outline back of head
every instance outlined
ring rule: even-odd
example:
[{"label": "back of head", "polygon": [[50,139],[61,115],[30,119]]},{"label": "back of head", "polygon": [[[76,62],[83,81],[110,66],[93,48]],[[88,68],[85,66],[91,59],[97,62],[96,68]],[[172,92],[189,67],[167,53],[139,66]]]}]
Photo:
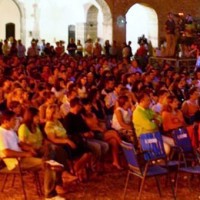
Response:
[{"label": "back of head", "polygon": [[81,102],[79,98],[77,97],[76,97],[70,100],[70,107],[73,108],[77,105],[81,105]]},{"label": "back of head", "polygon": [[10,121],[15,115],[15,113],[14,112],[9,110],[5,110],[2,114],[1,119],[1,123],[4,123],[6,121]]},{"label": "back of head", "polygon": [[140,92],[137,97],[138,103],[142,102],[143,99],[147,96],[148,96],[148,94],[144,92]]}]

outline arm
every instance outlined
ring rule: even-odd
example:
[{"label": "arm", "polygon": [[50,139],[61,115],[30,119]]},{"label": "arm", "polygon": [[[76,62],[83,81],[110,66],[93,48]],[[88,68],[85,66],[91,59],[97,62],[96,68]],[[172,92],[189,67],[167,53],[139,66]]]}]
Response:
[{"label": "arm", "polygon": [[47,106],[43,105],[39,107],[39,113],[40,123],[45,123],[46,121],[45,117],[46,107]]},{"label": "arm", "polygon": [[126,130],[131,130],[132,129],[131,125],[125,123],[121,112],[120,110],[116,109],[115,111],[116,117],[121,127]]},{"label": "arm", "polygon": [[91,117],[87,117],[83,115],[82,116],[83,119],[90,129],[90,130],[95,131],[95,130],[98,131],[96,130],[103,132],[104,132],[104,130],[99,124],[95,114],[91,114],[93,115]]},{"label": "arm", "polygon": [[51,126],[51,124],[46,126],[45,127],[45,132],[47,135],[47,137],[52,143],[57,144],[67,144],[73,148],[76,148],[76,146],[71,140],[66,137],[65,138],[61,138],[57,137],[54,131],[53,123]]},{"label": "arm", "polygon": [[30,145],[26,143],[22,142],[20,142],[19,145],[20,147],[23,151],[31,153],[32,156],[36,156],[37,154],[34,148]]},{"label": "arm", "polygon": [[24,124],[20,125],[20,126],[18,130],[18,135],[20,142],[26,142],[27,140],[28,129],[25,124]]},{"label": "arm", "polygon": [[181,108],[182,112],[182,113],[184,116],[188,116],[188,105],[186,101],[184,101]]},{"label": "arm", "polygon": [[32,153],[28,152],[22,152],[16,151],[9,149],[5,149],[1,151],[3,153],[1,154],[5,156],[3,157],[11,157],[9,158],[13,157],[17,157],[15,158],[20,157],[31,157],[32,155]]},{"label": "arm", "polygon": [[66,138],[58,138],[53,134],[48,134],[47,136],[50,141],[55,144],[67,144],[73,148],[76,148],[76,146],[70,139]]},{"label": "arm", "polygon": [[167,112],[163,111],[162,114],[162,118],[163,124],[162,122],[163,128],[163,130],[166,131],[170,130],[170,126],[171,128],[170,124],[171,124],[170,118]]}]

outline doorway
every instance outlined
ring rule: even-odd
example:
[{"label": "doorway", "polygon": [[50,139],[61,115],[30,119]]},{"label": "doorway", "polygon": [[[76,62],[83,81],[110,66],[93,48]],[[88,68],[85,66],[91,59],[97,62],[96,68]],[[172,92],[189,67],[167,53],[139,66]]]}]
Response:
[{"label": "doorway", "polygon": [[139,46],[138,44],[138,40],[143,34],[147,39],[149,43],[150,41],[153,47],[154,48],[158,47],[158,18],[157,14],[154,9],[145,4],[134,4],[128,11],[126,15],[127,24],[126,35],[127,41],[132,41],[132,50],[134,55],[136,51]]}]

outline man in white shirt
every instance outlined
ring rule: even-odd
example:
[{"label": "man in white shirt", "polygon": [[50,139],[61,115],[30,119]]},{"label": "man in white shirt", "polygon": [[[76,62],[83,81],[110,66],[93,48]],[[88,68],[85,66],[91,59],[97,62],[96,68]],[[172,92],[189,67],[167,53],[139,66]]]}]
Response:
[{"label": "man in white shirt", "polygon": [[[16,121],[15,113],[11,111],[5,111],[2,115],[2,123],[0,127],[0,156],[3,160],[9,170],[12,170],[18,167],[18,162],[16,158],[20,158],[20,165],[22,169],[38,169],[42,167],[42,159],[34,157],[32,156],[36,155],[35,151],[30,146],[23,143],[19,142],[17,135],[13,129],[15,126],[15,119]],[[46,199],[63,200],[66,199],[59,196],[56,196],[55,185],[56,187],[55,172],[49,168],[45,167],[45,174],[44,181],[45,193]]]},{"label": "man in white shirt", "polygon": [[31,157],[35,155],[35,152],[30,146],[20,143],[19,142],[17,135],[14,131],[13,128],[15,125],[15,116],[14,112],[10,111],[6,111],[2,116],[2,123],[0,127],[0,155],[3,159],[8,169],[11,170],[17,167],[17,163],[18,164],[16,159],[6,158],[7,157],[12,157],[21,158],[21,166],[26,169],[34,167],[41,167],[42,161],[42,159]]}]

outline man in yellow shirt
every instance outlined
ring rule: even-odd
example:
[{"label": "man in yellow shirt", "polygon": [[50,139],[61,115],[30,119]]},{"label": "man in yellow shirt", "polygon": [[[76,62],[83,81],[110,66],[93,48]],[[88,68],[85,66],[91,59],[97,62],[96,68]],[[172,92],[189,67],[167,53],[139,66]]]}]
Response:
[{"label": "man in yellow shirt", "polygon": [[161,122],[161,119],[159,115],[154,112],[149,107],[149,106],[151,102],[150,97],[145,93],[141,93],[138,97],[138,104],[133,112],[133,123],[136,133],[137,137],[138,137],[142,134],[157,131],[159,128],[159,126]]}]

